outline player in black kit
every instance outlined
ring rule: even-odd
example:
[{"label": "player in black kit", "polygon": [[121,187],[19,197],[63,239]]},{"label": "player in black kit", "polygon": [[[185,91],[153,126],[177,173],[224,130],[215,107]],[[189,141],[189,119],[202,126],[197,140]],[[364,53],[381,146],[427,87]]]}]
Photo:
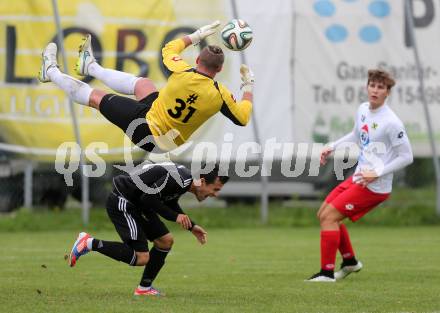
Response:
[{"label": "player in black kit", "polygon": [[[156,289],[152,287],[152,283],[164,264],[165,259],[173,244],[173,236],[158,215],[166,219],[177,223],[191,232],[201,244],[205,244],[207,239],[207,232],[187,216],[178,204],[179,197],[186,192],[192,192],[200,202],[209,197],[217,197],[219,192],[228,180],[228,176],[219,176],[217,165],[208,174],[201,174],[199,179],[193,178],[190,171],[183,166],[172,163],[147,164],[141,170],[128,175],[118,175],[113,180],[113,190],[108,198],[106,206],[108,214],[123,242],[114,242],[97,239],[84,232],[80,233],[71,250],[69,264],[72,268],[81,256],[91,251],[96,251],[113,259],[135,266],[146,266],[139,285],[135,290],[134,295],[149,295],[158,296],[163,295]],[[153,242],[153,246],[149,252],[147,240]]]}]

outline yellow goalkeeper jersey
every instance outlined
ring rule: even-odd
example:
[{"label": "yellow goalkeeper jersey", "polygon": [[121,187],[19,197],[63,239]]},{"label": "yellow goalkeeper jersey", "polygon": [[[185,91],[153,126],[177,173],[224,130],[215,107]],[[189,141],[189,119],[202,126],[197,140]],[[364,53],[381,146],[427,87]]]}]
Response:
[{"label": "yellow goalkeeper jersey", "polygon": [[252,110],[252,102],[245,100],[236,102],[230,91],[224,86],[204,74],[198,72],[183,60],[179,55],[185,48],[185,42],[181,39],[170,41],[162,50],[163,61],[165,65],[172,73],[167,83],[159,92],[158,98],[154,101],[146,116],[149,123],[152,134],[156,137],[166,134],[170,130],[177,130],[179,134],[174,140],[175,144],[178,146],[184,143],[192,134],[199,127],[212,116],[219,111],[227,117],[234,123],[238,125],[243,126],[247,124],[250,118]]}]

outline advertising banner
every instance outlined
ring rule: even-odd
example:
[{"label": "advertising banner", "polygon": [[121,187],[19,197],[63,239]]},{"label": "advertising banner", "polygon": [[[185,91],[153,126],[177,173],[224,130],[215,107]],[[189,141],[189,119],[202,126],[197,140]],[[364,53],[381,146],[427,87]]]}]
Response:
[{"label": "advertising banner", "polygon": [[[294,103],[294,118],[295,140],[302,142],[325,142],[333,140],[351,131],[353,124],[353,118],[359,104],[367,100],[366,87],[368,69],[379,68],[390,72],[396,78],[396,84],[388,100],[388,104],[404,122],[416,156],[427,156],[431,154],[425,117],[421,100],[418,75],[412,48],[409,41],[408,26],[405,21],[404,0],[347,1],[319,1],[296,1],[294,9],[295,38]],[[412,13],[415,18],[415,34],[423,67],[423,76],[425,83],[425,94],[434,124],[436,140],[440,145],[440,126],[436,121],[440,116],[440,58],[438,57],[439,43],[435,38],[439,37],[440,22],[439,15],[440,5],[438,1],[423,0],[425,1],[413,1]]]},{"label": "advertising banner", "polygon": [[[416,156],[429,156],[430,151],[418,77],[405,18],[404,1],[396,0],[327,0],[305,1],[276,0],[269,3],[241,0],[236,2],[238,16],[248,22],[254,33],[253,43],[244,51],[245,61],[255,73],[254,108],[255,118],[263,146],[268,141],[284,144],[327,142],[338,138],[351,130],[355,111],[361,102],[366,101],[367,70],[371,68],[381,68],[391,72],[397,81],[388,103],[405,124]],[[145,1],[125,0],[123,5],[117,0],[72,1],[58,1],[68,64],[68,70],[63,68],[60,54],[58,58],[61,69],[97,88],[112,91],[91,77],[82,78],[74,73],[78,47],[84,34],[91,33],[96,56],[102,66],[151,78],[160,89],[165,83],[167,75],[161,61],[161,49],[166,42],[218,19],[224,24],[233,17],[230,1],[223,0],[211,1],[193,0],[183,1],[159,0]],[[51,41],[56,41],[56,29],[51,0],[0,2],[0,141],[14,146],[53,151],[66,141],[75,141],[67,96],[52,83],[40,84],[36,79],[41,63],[41,51]],[[438,15],[440,3],[429,0],[413,1],[412,12],[415,18],[415,31],[422,61],[426,96],[433,120],[440,116],[440,62],[436,40],[440,28]],[[107,162],[122,160],[123,133],[95,110],[74,104],[80,125],[82,142],[85,149],[94,142],[104,142],[108,147],[107,153],[103,155]],[[240,159],[239,144],[256,141],[253,122],[245,127],[238,127],[218,113],[201,127],[191,138],[195,143],[206,141],[219,147],[226,142],[232,144],[232,159]],[[239,68],[242,61],[240,53],[224,49],[226,60],[223,71],[215,78],[226,85],[237,98],[241,98]],[[193,66],[200,47],[189,47],[182,55]],[[276,159],[287,153],[295,153],[291,144],[288,152],[278,147],[274,153]],[[32,156],[40,160],[52,161],[56,157],[48,153]],[[219,36],[211,36],[207,42],[221,45]],[[437,141],[440,145],[440,125],[434,123]],[[192,157],[193,147],[182,156],[188,159]]]},{"label": "advertising banner", "polygon": [[[141,1],[127,0],[123,2],[115,0],[99,0],[89,1],[73,0],[58,2],[61,25],[65,37],[64,41],[67,57],[68,69],[64,69],[60,53],[57,58],[62,71],[91,84],[95,88],[112,91],[91,77],[82,78],[75,74],[74,68],[78,54],[78,48],[84,35],[88,33],[92,34],[92,44],[99,63],[108,68],[124,71],[140,76],[150,77],[160,88],[166,81],[166,72],[161,61],[161,49],[166,42],[180,35],[192,32],[199,27],[216,19],[224,20],[224,1],[175,1],[167,0]],[[41,52],[50,41],[56,42],[56,27],[52,2],[45,0],[31,1],[0,1],[0,138],[2,142],[18,147],[27,147],[39,151],[54,150],[66,141],[75,141],[69,105],[67,96],[52,83],[41,84],[36,79],[41,63]],[[108,153],[103,156],[110,161],[121,160],[121,154],[111,152],[123,148],[123,131],[110,123],[97,111],[77,104],[73,104],[80,124],[82,142],[85,149],[91,142],[104,142],[108,147]],[[56,158],[49,154],[43,155],[32,155],[37,159],[50,161]],[[194,63],[198,47],[190,50],[189,60]]]}]

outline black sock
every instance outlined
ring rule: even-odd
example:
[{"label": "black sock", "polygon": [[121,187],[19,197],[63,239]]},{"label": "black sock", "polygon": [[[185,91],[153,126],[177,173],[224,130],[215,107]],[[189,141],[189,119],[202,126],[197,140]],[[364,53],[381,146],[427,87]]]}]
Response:
[{"label": "black sock", "polygon": [[147,287],[151,287],[152,283],[156,277],[163,266],[169,250],[162,249],[156,248],[154,245],[150,252],[148,264],[145,267],[141,281],[139,286]]},{"label": "black sock", "polygon": [[351,257],[353,258],[343,259],[342,266],[342,267],[345,266],[352,266],[357,264],[358,262],[355,257]]},{"label": "black sock", "polygon": [[328,277],[334,278],[334,271],[332,270],[327,270],[321,269],[320,274]]},{"label": "black sock", "polygon": [[126,263],[135,267],[136,263],[136,253],[134,249],[123,243],[117,242],[105,241],[97,239],[93,239],[92,244],[92,251],[96,251],[113,259],[119,261]]}]

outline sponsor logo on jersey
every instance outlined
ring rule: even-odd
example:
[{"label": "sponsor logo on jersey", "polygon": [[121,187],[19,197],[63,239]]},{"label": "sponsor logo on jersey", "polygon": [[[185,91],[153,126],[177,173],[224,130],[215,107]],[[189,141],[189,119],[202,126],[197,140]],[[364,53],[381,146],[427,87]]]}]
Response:
[{"label": "sponsor logo on jersey", "polygon": [[404,136],[404,132],[403,131],[399,132],[399,133],[397,137],[400,139]]},{"label": "sponsor logo on jersey", "polygon": [[378,127],[378,124],[374,122],[373,121],[372,127],[375,131]]},{"label": "sponsor logo on jersey", "polygon": [[179,56],[175,56],[171,59],[176,62],[181,60],[183,59]]},{"label": "sponsor logo on jersey", "polygon": [[369,143],[369,129],[367,124],[366,124],[361,128],[360,133],[360,139],[361,143],[363,146],[367,146]]}]

